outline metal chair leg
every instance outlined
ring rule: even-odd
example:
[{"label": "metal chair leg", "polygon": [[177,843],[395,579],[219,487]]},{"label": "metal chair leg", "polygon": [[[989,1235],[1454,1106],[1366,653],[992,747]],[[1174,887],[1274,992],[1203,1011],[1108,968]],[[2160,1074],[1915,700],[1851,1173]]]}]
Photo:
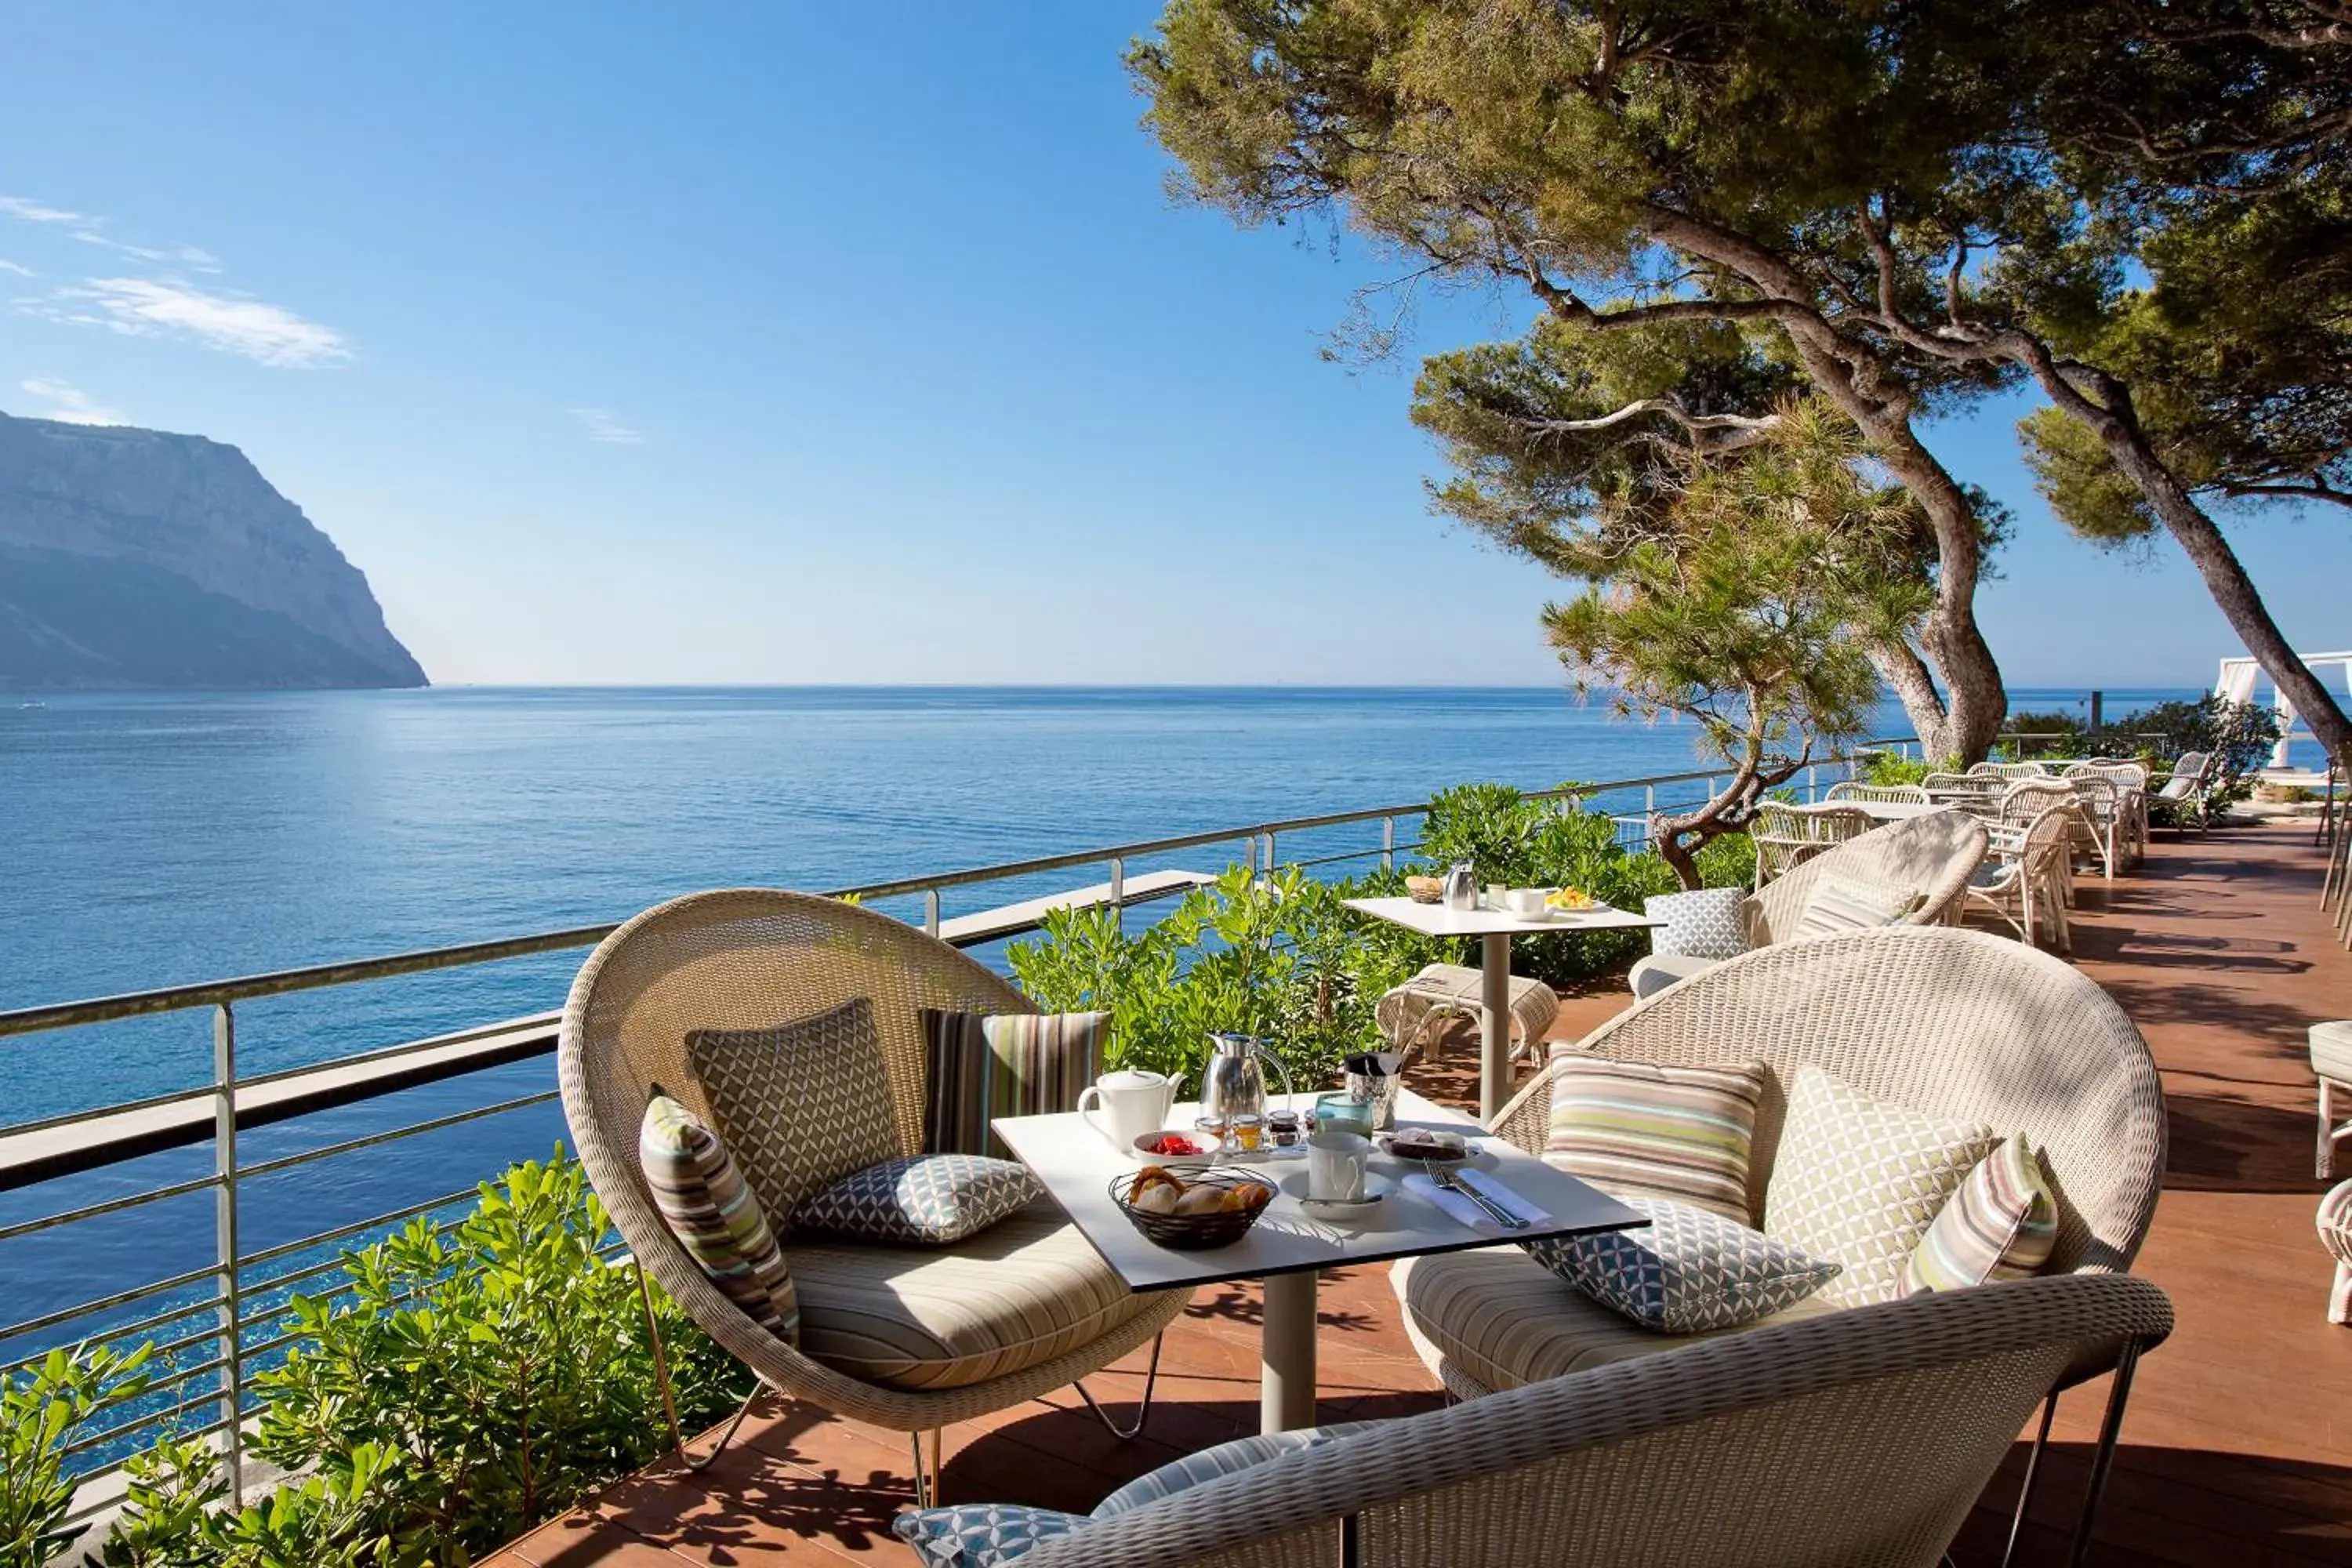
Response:
[{"label": "metal chair leg", "polygon": [[1164,1339],[1164,1330],[1154,1338],[1144,1391],[1138,1413],[1132,1424],[1124,1429],[1116,1425],[1087,1388],[1082,1379],[1073,1384],[1088,1409],[1092,1411],[1109,1433],[1118,1440],[1128,1441],[1140,1435],[1149,1420]]},{"label": "metal chair leg", "polygon": [[730,1445],[760,1392],[761,1385],[755,1377],[751,1389],[710,1451],[698,1458],[688,1458],[687,1441],[677,1415],[675,1394],[665,1346],[643,1268],[636,1268],[636,1281],[646,1323],[656,1377],[671,1440],[677,1459],[689,1473],[697,1473],[708,1468]]},{"label": "metal chair leg", "polygon": [[2081,1568],[2086,1558],[2103,1490],[2108,1478],[2141,1346],[2136,1342],[2126,1342],[2116,1365],[2069,1559],[2070,1568]]},{"label": "metal chair leg", "polygon": [[930,1459],[927,1466],[924,1441],[927,1434],[919,1431],[909,1432],[911,1461],[915,1485],[915,1503],[919,1510],[937,1507],[938,1474],[938,1434],[936,1429],[928,1435],[932,1438]]},{"label": "metal chair leg", "polygon": [[2040,1467],[2050,1438],[2058,1396],[2054,1389],[2044,1398],[2041,1422],[2028,1460],[2007,1542],[2000,1561],[2000,1568],[2010,1568],[2022,1534],[2039,1475]]}]

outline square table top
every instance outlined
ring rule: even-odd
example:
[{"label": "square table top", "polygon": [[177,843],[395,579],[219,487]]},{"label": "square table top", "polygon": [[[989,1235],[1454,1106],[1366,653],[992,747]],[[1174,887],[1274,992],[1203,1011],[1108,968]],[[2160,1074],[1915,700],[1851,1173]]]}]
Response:
[{"label": "square table top", "polygon": [[1664,921],[1608,907],[1529,918],[1482,906],[1471,910],[1454,910],[1440,903],[1423,904],[1405,896],[1344,900],[1345,907],[1430,936],[1458,936],[1510,935],[1655,927],[1664,925]]},{"label": "square table top", "polygon": [[[1277,1194],[1241,1241],[1202,1252],[1164,1248],[1146,1239],[1108,1194],[1111,1178],[1149,1163],[1130,1151],[1115,1150],[1086,1120],[1070,1113],[995,1119],[992,1129],[1035,1175],[1088,1240],[1135,1292],[1242,1279],[1534,1239],[1647,1226],[1647,1216],[1489,1133],[1469,1118],[1402,1089],[1397,1101],[1397,1125],[1445,1127],[1475,1139],[1486,1153],[1476,1167],[1549,1215],[1549,1221],[1509,1233],[1473,1229],[1402,1185],[1402,1176],[1419,1167],[1372,1150],[1367,1175],[1388,1184],[1387,1194],[1364,1219],[1328,1220],[1301,1206],[1307,1167],[1304,1147],[1242,1163],[1276,1186]],[[1180,1104],[1171,1110],[1171,1125],[1189,1129],[1198,1107]]]}]

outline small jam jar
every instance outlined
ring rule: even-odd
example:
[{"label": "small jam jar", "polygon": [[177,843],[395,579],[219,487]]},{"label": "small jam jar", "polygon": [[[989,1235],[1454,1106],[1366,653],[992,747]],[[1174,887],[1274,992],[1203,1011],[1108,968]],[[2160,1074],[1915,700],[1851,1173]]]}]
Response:
[{"label": "small jam jar", "polygon": [[1264,1120],[1266,1141],[1275,1148],[1288,1148],[1297,1146],[1302,1141],[1304,1135],[1298,1113],[1288,1110],[1281,1110],[1268,1113]]},{"label": "small jam jar", "polygon": [[1265,1144],[1265,1121],[1260,1115],[1244,1113],[1231,1117],[1230,1129],[1234,1145],[1239,1152],[1246,1153],[1258,1152]]}]

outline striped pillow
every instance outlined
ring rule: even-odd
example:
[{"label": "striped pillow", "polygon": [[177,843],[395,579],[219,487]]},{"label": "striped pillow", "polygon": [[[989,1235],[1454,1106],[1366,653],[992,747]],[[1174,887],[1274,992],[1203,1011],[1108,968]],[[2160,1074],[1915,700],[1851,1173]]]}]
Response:
[{"label": "striped pillow", "polygon": [[1906,1262],[1902,1284],[1905,1295],[1946,1290],[2032,1276],[2050,1260],[2057,1237],[2057,1214],[2054,1195],[2025,1136],[2016,1135],[2006,1141],[1973,1168],[1948,1202]]},{"label": "striped pillow", "polygon": [[799,1319],[796,1292],[784,1258],[761,1207],[725,1146],[710,1127],[657,1085],[653,1086],[641,1124],[639,1154],[642,1171],[661,1217],[690,1258],[731,1301],[761,1326],[788,1342],[797,1344]]},{"label": "striped pillow", "polygon": [[926,1044],[924,1152],[967,1153],[1010,1159],[1011,1152],[989,1131],[995,1117],[1066,1112],[1075,1110],[1079,1092],[1095,1079],[1111,1015],[1101,1012],[1051,1015],[980,1015],[925,1008],[920,1016]]},{"label": "striped pillow", "polygon": [[1918,906],[1923,895],[1916,889],[1858,881],[1824,874],[1815,883],[1790,940],[1826,935],[1851,930],[1893,925]]},{"label": "striped pillow", "polygon": [[1675,1066],[1586,1057],[1570,1050],[1556,1058],[1549,1130],[1543,1156],[1548,1163],[1616,1195],[1671,1199],[1749,1226],[1748,1168],[1755,1121],[1769,1068],[1760,1060],[1730,1065]]}]

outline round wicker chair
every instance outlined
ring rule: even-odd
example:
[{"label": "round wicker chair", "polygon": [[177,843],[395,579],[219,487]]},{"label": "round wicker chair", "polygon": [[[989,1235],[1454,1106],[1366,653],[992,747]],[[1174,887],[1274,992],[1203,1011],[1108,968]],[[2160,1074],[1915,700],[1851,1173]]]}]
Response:
[{"label": "round wicker chair", "polygon": [[[927,1475],[919,1436],[1067,1385],[1157,1337],[1190,1296],[1178,1290],[1136,1298],[1136,1310],[1093,1341],[1017,1371],[958,1386],[916,1390],[887,1386],[835,1371],[767,1331],[719,1291],[683,1250],[656,1209],[637,1157],[639,1128],[650,1085],[656,1082],[706,1118],[711,1110],[685,1056],[688,1031],[762,1028],[816,1015],[854,998],[868,998],[887,1064],[902,1146],[910,1153],[921,1147],[925,1059],[920,1014],[926,1007],[988,1014],[1034,1012],[1019,991],[958,951],[898,921],[835,900],[777,890],[730,890],[688,895],[642,913],[613,932],[593,952],[572,984],[558,1037],[558,1079],[566,1116],[586,1173],[639,1265],[694,1321],[771,1388],[847,1417],[916,1435],[918,1489]],[[812,1286],[795,1277],[807,1311]]]}]

